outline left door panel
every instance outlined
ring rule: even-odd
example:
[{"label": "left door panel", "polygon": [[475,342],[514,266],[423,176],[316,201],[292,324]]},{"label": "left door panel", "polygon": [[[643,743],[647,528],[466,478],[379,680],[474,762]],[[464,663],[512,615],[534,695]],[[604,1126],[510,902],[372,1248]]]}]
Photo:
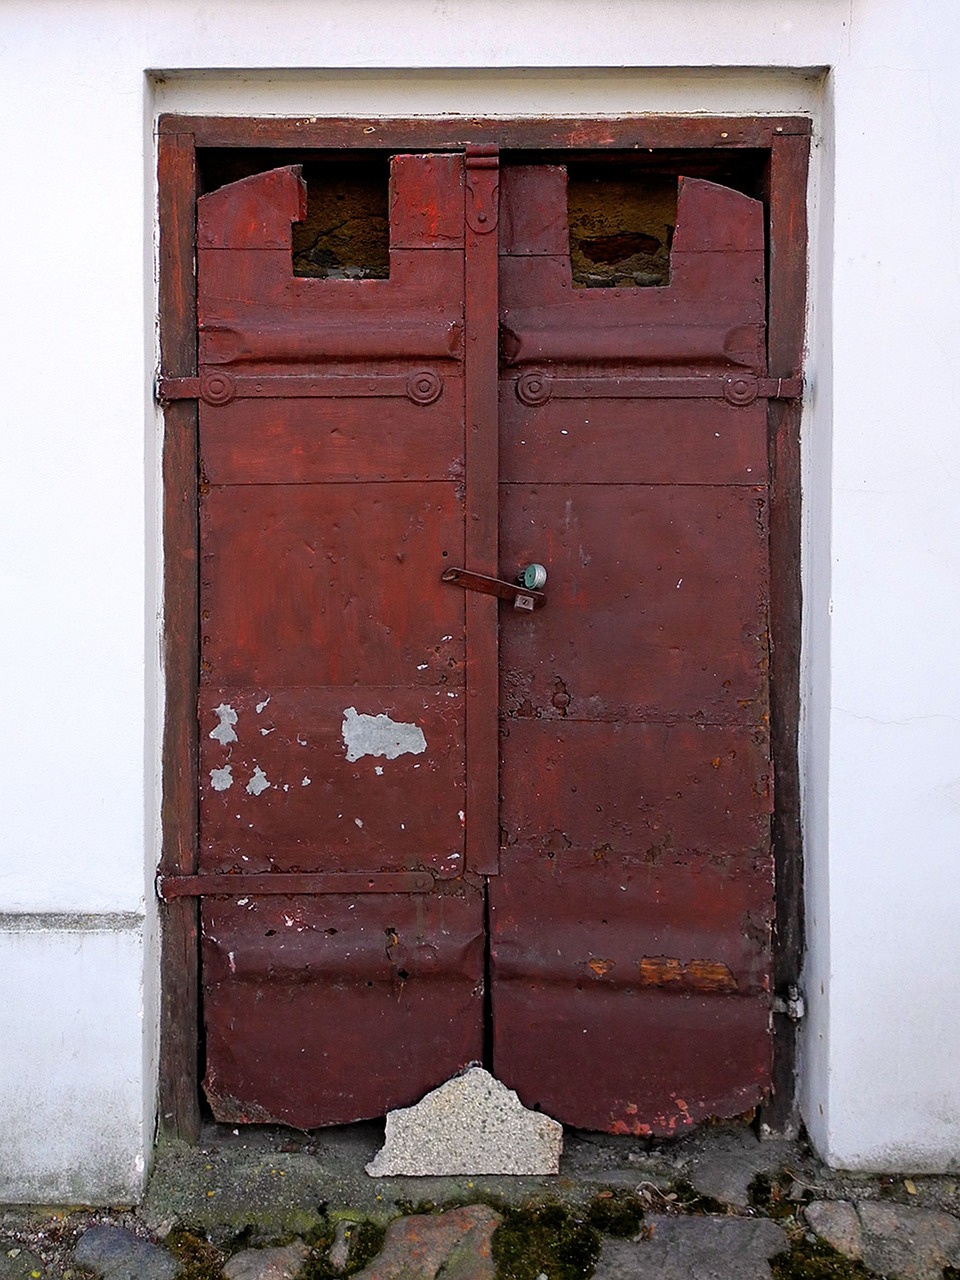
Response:
[{"label": "left door panel", "polygon": [[[390,277],[385,280],[304,279],[292,275],[291,225],[305,215],[305,186],[295,165],[245,179],[200,198],[198,221],[201,497],[200,874],[230,876],[230,892],[202,898],[202,978],[206,1049],[205,1090],[215,1116],[222,1121],[280,1121],[304,1128],[373,1116],[413,1101],[482,1054],[483,896],[464,876],[464,601],[460,593],[438,587],[442,567],[462,562],[464,550],[463,157],[408,155],[391,161]],[[302,891],[308,875],[323,876],[322,892]],[[256,892],[244,890],[244,876],[258,875]]]}]

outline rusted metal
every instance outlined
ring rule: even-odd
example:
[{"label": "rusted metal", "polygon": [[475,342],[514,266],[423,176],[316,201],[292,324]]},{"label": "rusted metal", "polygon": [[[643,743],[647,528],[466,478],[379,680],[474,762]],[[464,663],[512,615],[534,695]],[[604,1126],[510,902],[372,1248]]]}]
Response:
[{"label": "rusted metal", "polygon": [[[520,149],[603,153],[654,148],[683,148],[703,175],[722,172],[736,153],[769,154],[770,375],[795,375],[802,347],[805,270],[804,187],[810,122],[803,118],[660,118],[576,121],[437,120],[219,119],[168,116],[160,119],[161,311],[165,374],[195,375],[193,238],[196,147],[377,148],[392,151],[421,147],[455,148],[471,138]],[[352,400],[287,400],[282,415],[246,399],[204,413],[204,471],[215,465],[220,483],[242,485],[254,474],[267,484],[303,483],[323,476],[342,481],[398,475],[425,481],[437,474],[427,442],[443,434],[438,450],[455,458],[456,416],[448,414],[448,403],[463,405],[455,354],[443,363],[444,393],[438,404],[420,410],[401,397],[390,400],[391,432],[378,431],[376,399],[368,415],[353,412]],[[627,452],[622,448],[622,403],[596,399],[577,416],[578,403],[557,398],[548,409],[556,449],[508,412],[501,442],[501,460],[510,481],[576,480],[579,451],[591,450],[595,481],[679,485],[763,482],[767,467],[763,428],[767,406],[761,399],[745,408],[699,399],[653,402],[659,430],[634,429]],[[164,865],[169,871],[193,866],[196,722],[190,684],[195,681],[195,547],[189,529],[197,478],[194,405],[171,404],[164,439],[166,582],[164,609],[168,703],[164,758]],[[795,974],[800,954],[799,871],[795,739],[799,592],[795,584],[798,555],[797,410],[789,402],[773,406],[771,535],[777,570],[772,601],[774,682],[773,735],[777,750],[778,972]],[[194,902],[183,898],[164,907],[161,1113],[163,1125],[187,1138],[196,1132],[194,949],[187,915]],[[790,1113],[792,1022],[777,1015],[773,1030],[784,1053],[769,1123]],[[551,714],[573,707],[575,695],[558,679],[543,682]],[[677,948],[658,957],[687,965],[706,956]],[[516,405],[516,370],[501,383],[501,396]],[[682,1008],[684,997],[658,987],[646,993]],[[584,973],[594,982],[608,957],[596,955]],[[551,211],[561,240],[566,233],[564,209]],[[231,1117],[256,1119],[255,1110],[233,1106]],[[357,1026],[355,1006],[340,1019],[344,1029]],[[542,546],[529,546],[524,554],[543,556]],[[626,1106],[630,1126],[643,1124]],[[711,1051],[722,1055],[725,1045],[716,1039]],[[293,1077],[293,1059],[283,1066]]]},{"label": "rusted metal", "polygon": [[[412,1100],[477,1054],[483,1036],[485,908],[480,876],[488,876],[494,1070],[524,1098],[571,1124],[620,1132],[671,1133],[706,1116],[740,1114],[770,1088],[771,908],[766,401],[800,393],[796,368],[772,378],[765,367],[764,226],[758,203],[704,179],[682,180],[669,287],[571,293],[564,252],[565,172],[557,164],[500,171],[495,146],[450,156],[397,156],[391,174],[391,277],[377,282],[293,278],[287,233],[304,200],[295,165],[234,184],[201,200],[200,369],[166,390],[199,399],[204,478],[201,505],[201,843],[198,873],[169,880],[162,892],[202,898],[208,1098],[218,1118],[316,1125],[363,1117]],[[497,597],[533,611],[543,594],[495,577],[500,562],[549,564],[552,608],[524,624],[496,611]],[[405,1051],[367,1082],[353,1078],[384,1029]],[[267,1040],[276,1047],[270,1064],[246,1046]]]},{"label": "rusted metal", "polygon": [[[466,151],[465,258],[466,319],[465,330],[465,548],[463,560],[474,572],[494,579],[498,571],[499,520],[498,515],[498,241],[500,176],[496,146],[469,146]],[[466,754],[468,761],[466,819],[466,859],[469,869],[484,876],[498,873],[499,828],[497,815],[498,789],[498,609],[494,597],[467,591],[465,598],[467,667]]]},{"label": "rusted metal", "polygon": [[158,876],[157,889],[159,897],[166,902],[185,897],[216,896],[284,896],[305,894],[420,893],[430,892],[435,886],[434,877],[428,874],[407,872],[355,873],[342,872],[326,873],[285,873],[249,874],[240,872],[185,876]]},{"label": "rusted metal", "polygon": [[350,1121],[411,1103],[482,1054],[481,1021],[475,1012],[483,981],[484,944],[482,903],[478,889],[462,884],[448,895],[370,894],[256,898],[201,898],[206,1040],[205,1091],[216,1119],[231,1123],[286,1123],[302,1129]]},{"label": "rusted metal", "polygon": [[758,378],[749,374],[729,374],[719,377],[660,378],[619,376],[555,377],[538,369],[522,373],[516,380],[516,395],[521,402],[532,407],[553,398],[596,399],[713,399],[722,397],[732,404],[742,406],[750,404],[757,399],[795,399],[802,393],[802,381],[799,377],[775,378]]},{"label": "rusted metal", "polygon": [[[302,184],[295,166],[235,183],[201,199],[199,260],[201,513],[200,861],[197,875],[163,887],[170,893],[200,894],[207,1096],[219,1120],[284,1121],[304,1127],[370,1117],[411,1102],[482,1052],[484,906],[480,888],[465,876],[464,600],[437,584],[437,555],[464,560],[464,388],[460,352],[464,315],[463,156],[404,156],[391,165],[391,212],[396,232],[389,279],[357,282],[293,277],[289,222],[302,208]],[[424,353],[445,359],[442,371],[423,366]]]},{"label": "rusted metal", "polygon": [[438,399],[443,391],[443,377],[433,369],[421,369],[409,374],[394,375],[382,374],[366,377],[355,375],[281,376],[233,376],[225,372],[208,373],[202,378],[159,378],[157,384],[157,399],[161,404],[198,398],[211,405],[224,405],[236,399],[392,397],[405,396],[416,404],[427,405]]},{"label": "rusted metal", "polygon": [[[773,881],[770,847],[771,773],[768,732],[768,572],[765,398],[785,388],[764,369],[763,211],[755,201],[706,181],[681,181],[669,288],[572,292],[558,225],[565,212],[565,174],[555,167],[506,170],[502,200],[512,234],[501,259],[502,312],[507,330],[501,399],[501,560],[515,563],[539,554],[551,568],[551,605],[528,628],[504,627],[501,636],[501,874],[490,886],[494,1069],[524,1100],[573,1125],[622,1132],[670,1134],[705,1117],[739,1114],[762,1101],[770,1082],[770,982]],[[538,217],[513,216],[512,202],[533,199]],[[512,380],[508,366],[537,362]]]},{"label": "rusted metal", "polygon": [[[511,583],[501,579],[488,577],[458,568],[451,568],[444,571],[441,576],[442,582],[460,586],[464,589],[498,597],[524,609],[542,608],[546,603],[546,597],[542,592],[531,590],[517,583]],[[518,599],[524,602],[518,606]]]}]

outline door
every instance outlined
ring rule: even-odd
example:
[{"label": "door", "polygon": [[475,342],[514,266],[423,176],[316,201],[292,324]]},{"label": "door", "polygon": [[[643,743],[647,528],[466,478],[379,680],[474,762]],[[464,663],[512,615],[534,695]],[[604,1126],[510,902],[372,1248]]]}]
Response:
[{"label": "door", "polygon": [[[767,693],[766,401],[762,206],[706,180],[681,180],[668,287],[575,290],[570,273],[565,168],[524,164],[499,169],[493,148],[468,148],[466,154],[396,155],[391,162],[388,280],[301,279],[291,273],[291,225],[305,217],[304,185],[295,165],[233,183],[199,200],[201,630],[199,874],[179,888],[200,895],[207,1096],[217,1119],[316,1126],[370,1117],[411,1102],[471,1062],[482,1060],[525,1101],[572,1125],[618,1132],[669,1133],[706,1116],[740,1114],[762,1099],[770,1073],[770,933],[773,905]],[[516,573],[531,562],[547,567],[544,592],[516,589]]]}]

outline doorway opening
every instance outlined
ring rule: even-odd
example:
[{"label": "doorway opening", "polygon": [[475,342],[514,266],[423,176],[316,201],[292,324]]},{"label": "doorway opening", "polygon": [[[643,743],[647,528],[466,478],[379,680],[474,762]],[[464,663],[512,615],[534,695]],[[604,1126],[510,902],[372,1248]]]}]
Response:
[{"label": "doorway opening", "polygon": [[[447,123],[379,123],[376,150],[353,123],[315,122],[311,146],[291,122],[269,121],[273,146],[250,148],[250,121],[166,121],[161,133],[163,372],[168,421],[186,427],[167,453],[168,646],[174,657],[167,719],[163,1117],[187,1136],[199,1115],[199,1074],[219,1118],[335,1124],[412,1100],[493,1045],[493,1066],[527,1100],[580,1127],[654,1133],[763,1104],[770,1124],[792,1104],[792,1033],[773,999],[799,968],[799,828],[795,792],[798,511],[796,453],[803,296],[802,222],[808,122],[647,121],[644,160],[637,160],[636,121],[564,128],[484,123],[466,145]],[[277,1027],[258,1020],[281,992],[293,1024],[331,1064],[293,1099],[262,1095],[222,1028],[240,1022],[254,1041],[276,1042]],[[363,1097],[346,1096],[364,1047],[324,1049],[320,1025],[394,1032],[415,1069],[374,1081]],[[583,1034],[591,1045],[574,1075],[591,1082],[574,1097],[542,1062],[569,1056]],[[599,1045],[642,1062],[629,1078],[598,1079]],[[200,544],[199,576],[170,552]],[[200,284],[186,255],[199,216]],[[720,1011],[729,1043],[701,1038]],[[202,992],[206,1063],[198,1066]]]}]

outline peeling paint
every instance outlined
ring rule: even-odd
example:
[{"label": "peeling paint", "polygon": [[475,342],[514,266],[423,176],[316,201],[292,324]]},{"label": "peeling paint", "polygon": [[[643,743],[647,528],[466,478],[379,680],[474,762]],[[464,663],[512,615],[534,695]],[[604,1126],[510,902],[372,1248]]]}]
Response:
[{"label": "peeling paint", "polygon": [[232,776],[232,765],[227,765],[221,768],[215,768],[210,771],[210,779],[212,788],[216,791],[221,792],[229,789],[232,785],[234,780]]},{"label": "peeling paint", "polygon": [[238,720],[238,714],[230,704],[221,703],[214,711],[218,718],[218,725],[210,732],[209,737],[218,741],[225,746],[230,743],[238,740],[234,727]]},{"label": "peeling paint", "polygon": [[367,755],[378,756],[394,759],[403,754],[420,754],[426,750],[426,740],[419,725],[395,722],[384,714],[373,716],[358,713],[354,707],[347,707],[344,712],[342,735],[346,750],[346,759],[351,762],[358,760]]},{"label": "peeling paint", "polygon": [[302,779],[301,786],[304,787],[311,785],[311,778],[305,775]]},{"label": "peeling paint", "polygon": [[260,702],[256,704],[256,711],[259,715],[265,708],[272,699],[268,696],[267,698]]},{"label": "peeling paint", "polygon": [[255,766],[254,772],[246,786],[246,791],[250,794],[255,796],[270,788],[271,785],[264,772],[259,766]]}]

